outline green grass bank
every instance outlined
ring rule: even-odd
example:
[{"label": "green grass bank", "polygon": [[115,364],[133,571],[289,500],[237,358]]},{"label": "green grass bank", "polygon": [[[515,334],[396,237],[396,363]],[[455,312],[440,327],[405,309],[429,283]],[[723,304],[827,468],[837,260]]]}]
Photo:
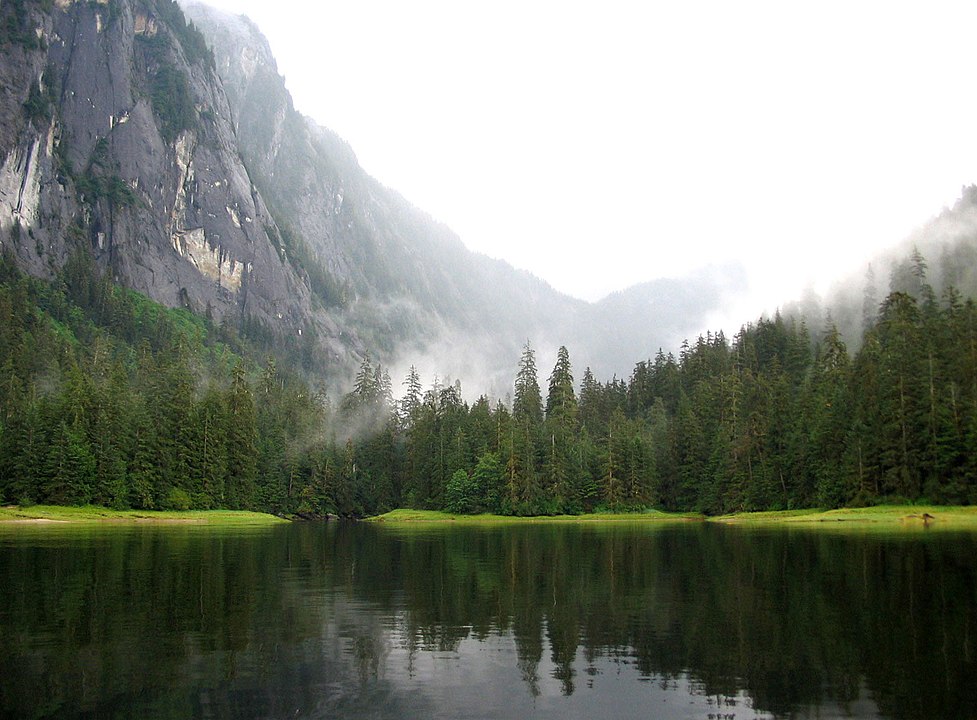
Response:
[{"label": "green grass bank", "polygon": [[289,521],[269,514],[245,511],[216,510],[198,511],[170,511],[116,510],[95,506],[84,506],[78,507],[39,505],[30,507],[8,506],[0,507],[0,524],[88,523],[149,524],[188,524],[224,526],[270,525]]},{"label": "green grass bank", "polygon": [[651,523],[696,521],[748,526],[776,526],[822,528],[841,527],[932,528],[977,529],[977,506],[934,506],[887,505],[862,508],[847,508],[832,510],[815,509],[741,513],[712,517],[691,513],[670,513],[652,510],[641,513],[602,513],[556,516],[517,517],[486,514],[476,515],[453,514],[440,511],[400,509],[367,519],[371,522],[399,525],[447,524],[480,526],[518,524],[553,524],[557,523],[592,524],[647,522]]},{"label": "green grass bank", "polygon": [[670,513],[654,510],[637,513],[596,513],[576,515],[538,516],[523,517],[482,514],[474,515],[454,514],[441,511],[404,509],[397,509],[384,514],[366,519],[370,522],[396,524],[447,524],[472,525],[553,524],[575,524],[632,522],[676,522],[701,520],[703,516],[693,513]]},{"label": "green grass bank", "polygon": [[733,514],[709,518],[713,522],[756,526],[767,525],[802,526],[808,527],[850,525],[899,527],[947,527],[977,530],[977,506],[899,505],[881,505],[861,508],[845,508],[830,510],[809,509],[805,510],[777,511]]}]

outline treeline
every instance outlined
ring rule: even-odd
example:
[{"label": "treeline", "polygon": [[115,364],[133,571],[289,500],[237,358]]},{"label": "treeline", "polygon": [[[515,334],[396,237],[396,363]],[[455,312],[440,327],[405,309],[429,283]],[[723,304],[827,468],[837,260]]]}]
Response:
[{"label": "treeline", "polygon": [[246,347],[232,330],[214,327],[185,310],[169,310],[97,276],[90,259],[80,254],[71,260],[53,285],[20,274],[9,257],[0,262],[0,500],[19,503],[98,504],[116,508],[255,508],[288,512],[296,445],[321,429],[325,404],[302,383],[278,371],[273,360],[256,369],[240,353]]},{"label": "treeline", "polygon": [[120,508],[255,508],[280,513],[362,515],[404,505],[453,511],[540,514],[657,507],[708,513],[897,501],[977,503],[977,307],[950,288],[938,300],[926,279],[926,262],[915,252],[883,302],[869,301],[861,347],[852,357],[833,325],[812,333],[803,323],[778,316],[745,326],[731,341],[719,332],[637,364],[630,378],[600,382],[588,368],[576,384],[568,350],[562,347],[542,389],[533,349],[527,344],[519,361],[511,402],[463,399],[460,383],[424,385],[413,368],[395,402],[392,381],[380,365],[364,358],[352,389],[336,405],[272,360],[254,362],[236,334],[181,311],[166,310],[97,276],[84,258],[70,262],[54,286],[24,277],[6,260],[0,267],[0,491],[4,502],[98,503]]},{"label": "treeline", "polygon": [[[416,373],[408,377],[396,432],[390,431],[384,457],[397,457],[398,437],[402,438],[402,498],[407,504],[463,512],[487,511],[522,514],[638,509],[651,506],[716,514],[737,511],[928,501],[948,504],[977,502],[977,306],[950,287],[939,300],[927,282],[925,259],[917,252],[892,275],[893,290],[880,304],[868,297],[861,349],[852,357],[834,326],[812,333],[803,322],[776,316],[746,326],[730,341],[720,332],[683,345],[678,357],[661,352],[652,360],[638,363],[629,379],[600,382],[586,369],[577,394],[567,349],[561,347],[544,395],[538,383],[534,351],[527,345],[520,361],[511,407],[482,398],[470,406],[462,401],[459,387],[434,388],[421,395]],[[380,382],[364,393],[359,385],[353,396],[383,398],[386,388]]]}]

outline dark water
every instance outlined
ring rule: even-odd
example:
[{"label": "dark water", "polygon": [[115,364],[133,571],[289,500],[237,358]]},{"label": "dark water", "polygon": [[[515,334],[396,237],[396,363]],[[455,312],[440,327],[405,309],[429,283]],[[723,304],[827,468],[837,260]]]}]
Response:
[{"label": "dark water", "polygon": [[660,528],[552,526],[405,532],[366,524],[299,524],[248,531],[181,527],[0,529],[0,717],[409,718],[695,718],[816,717],[977,718],[977,535],[924,532],[894,535],[760,531],[699,525]]}]

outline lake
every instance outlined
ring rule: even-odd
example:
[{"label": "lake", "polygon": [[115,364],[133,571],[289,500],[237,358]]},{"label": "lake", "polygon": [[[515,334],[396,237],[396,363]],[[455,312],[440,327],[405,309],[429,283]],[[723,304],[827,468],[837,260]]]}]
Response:
[{"label": "lake", "polygon": [[977,718],[977,534],[917,530],[908,533],[755,529],[699,523],[420,528],[332,522],[235,529],[184,526],[0,527],[0,716],[22,718],[524,718],[699,718],[717,720],[781,717]]}]

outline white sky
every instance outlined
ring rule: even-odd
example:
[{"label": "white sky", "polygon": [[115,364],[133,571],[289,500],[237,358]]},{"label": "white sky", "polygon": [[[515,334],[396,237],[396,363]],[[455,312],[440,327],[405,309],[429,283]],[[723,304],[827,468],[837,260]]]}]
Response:
[{"label": "white sky", "polygon": [[376,0],[312,3],[295,0],[209,0],[215,6],[249,15],[268,37],[298,109],[346,138],[367,171],[455,230],[469,247],[530,270],[564,292],[590,300],[647,279],[679,276],[706,263],[738,259],[748,268],[753,294],[737,319],[743,322],[864,261],[879,247],[893,244],[958,197],[961,186],[977,181],[977,2],[751,1],[542,1]]}]

